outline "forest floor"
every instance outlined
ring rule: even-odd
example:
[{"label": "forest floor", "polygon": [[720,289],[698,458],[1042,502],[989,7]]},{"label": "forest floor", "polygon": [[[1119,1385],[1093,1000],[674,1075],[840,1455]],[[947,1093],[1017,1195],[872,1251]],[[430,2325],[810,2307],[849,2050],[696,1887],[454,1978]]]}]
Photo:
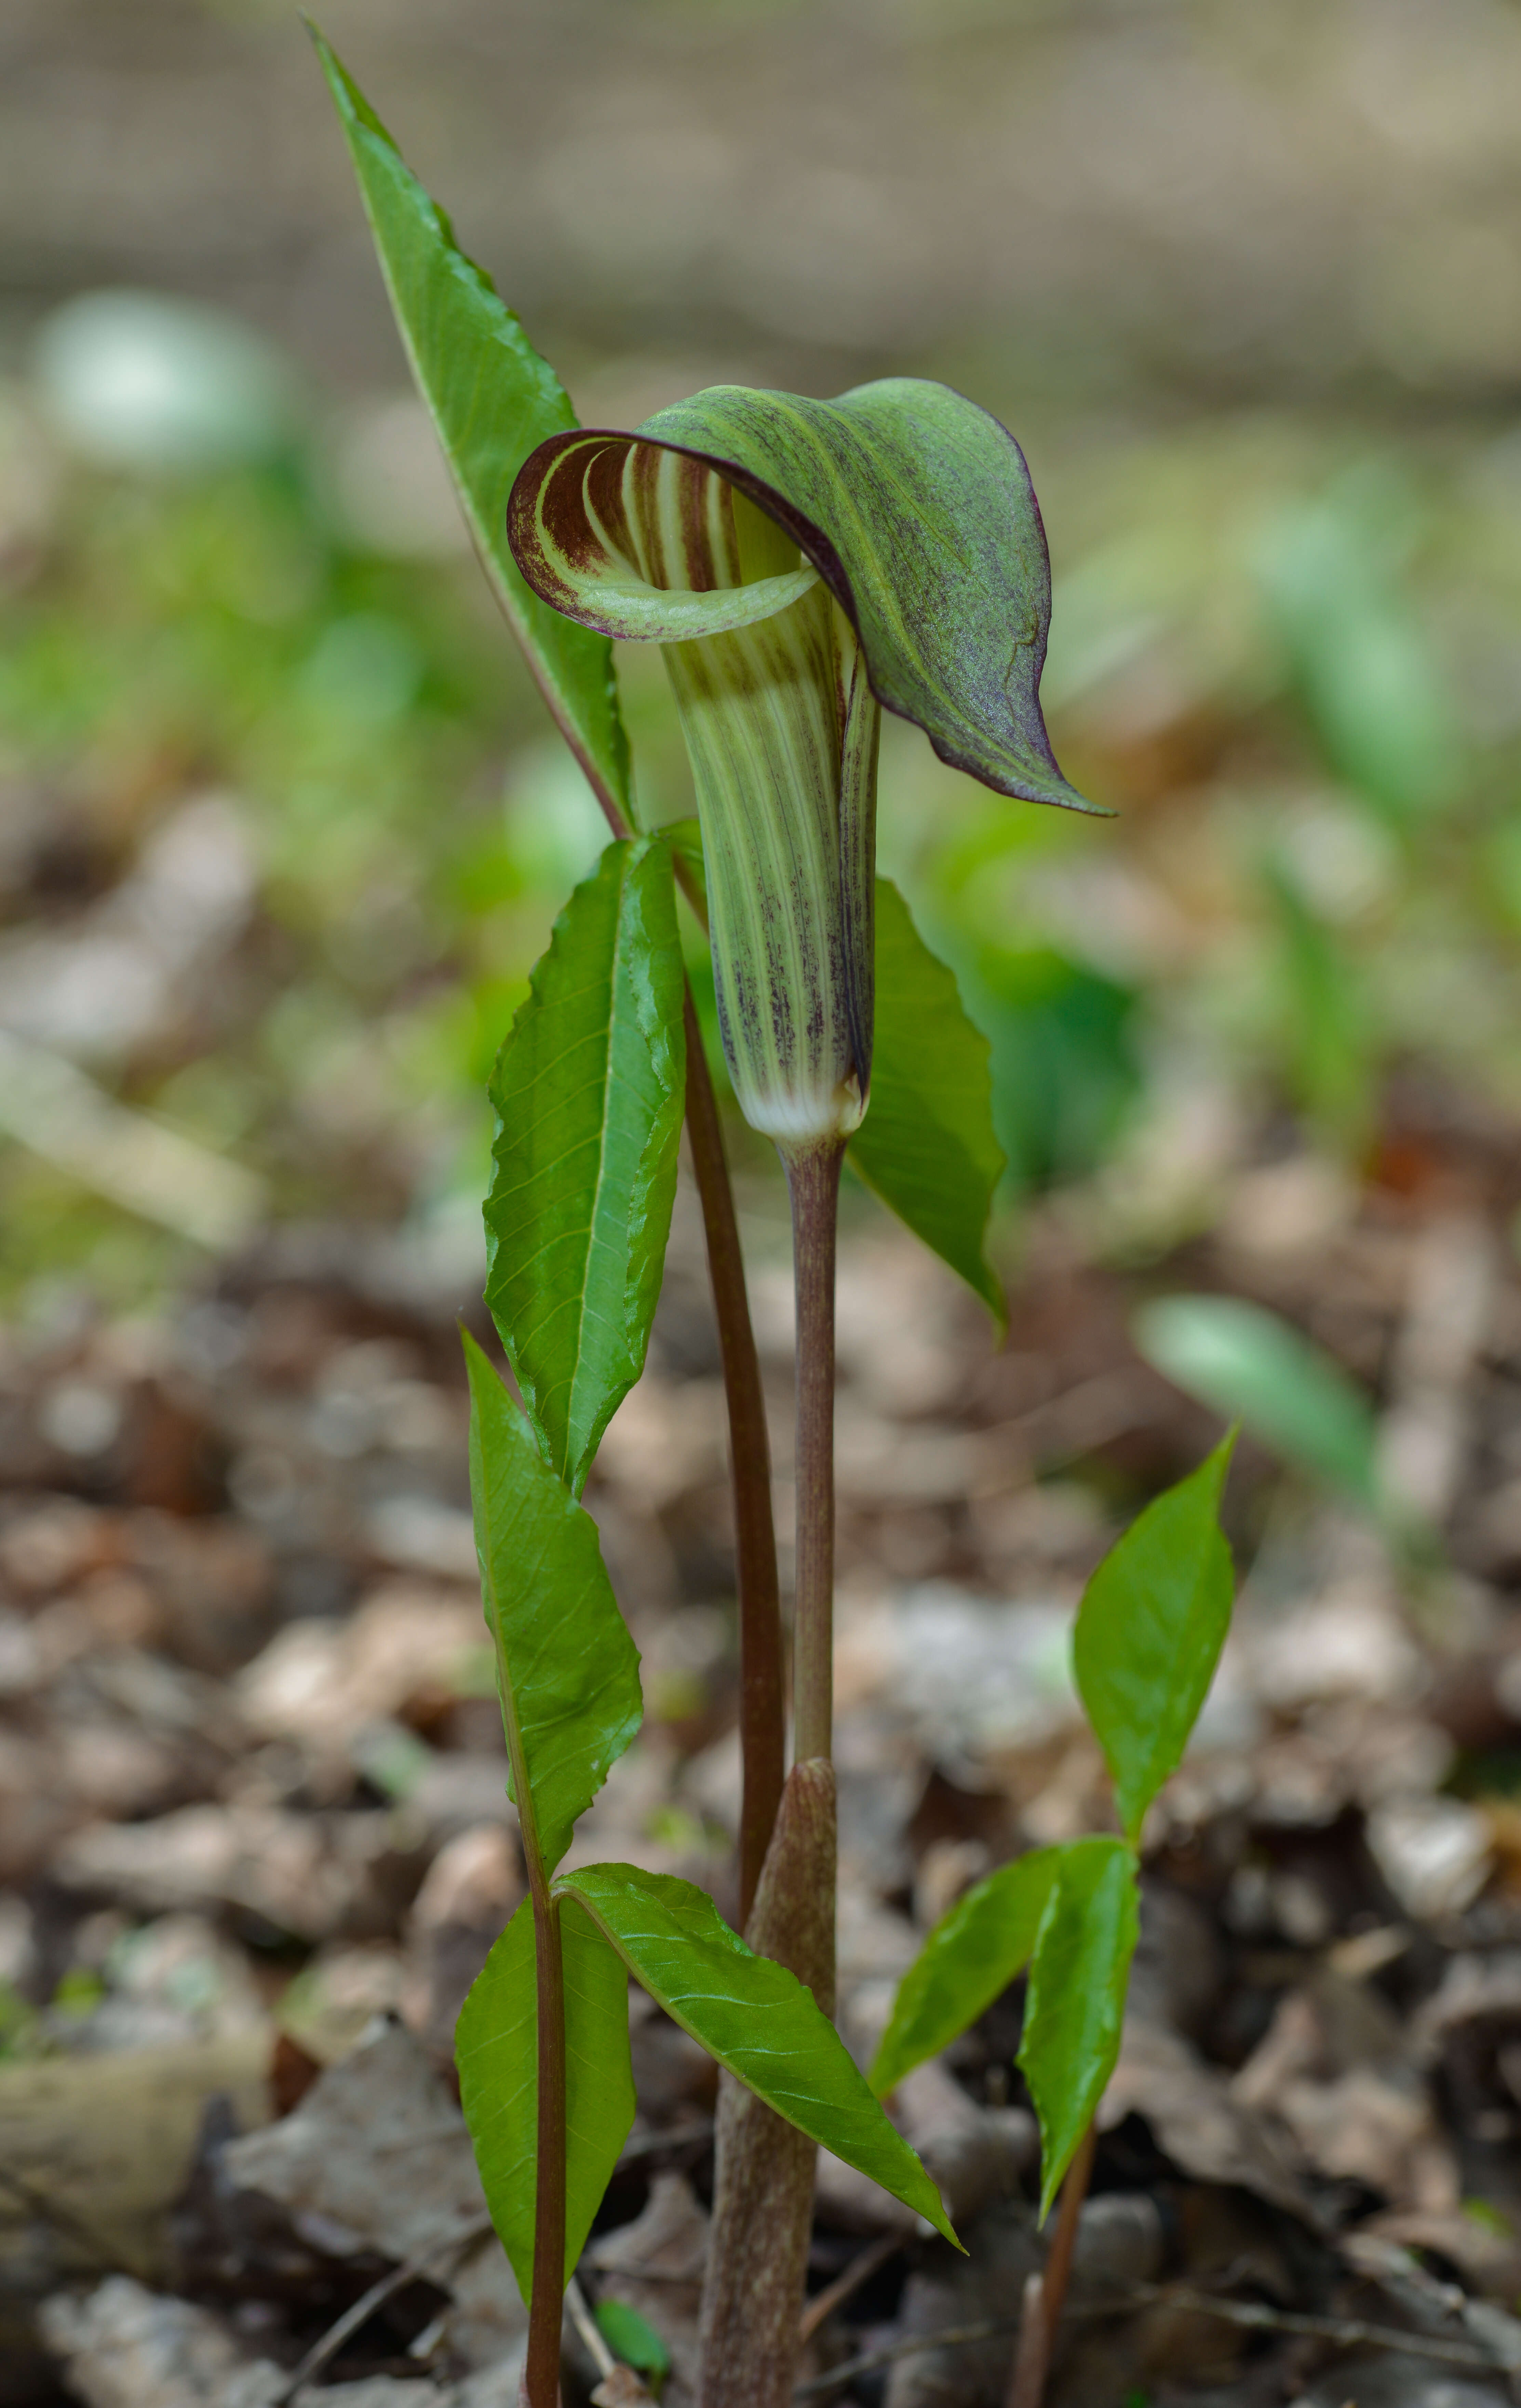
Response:
[{"label": "forest floor", "polygon": [[[1484,0],[1305,11],[1119,5],[731,7],[331,0],[317,13],[595,423],[624,423],[713,379],[827,392],[904,366],[943,375],[1011,416],[1033,459],[1058,573],[1046,697],[1065,766],[1124,813],[1097,851],[954,786],[897,721],[884,730],[883,858],[960,967],[976,965],[1018,1183],[1069,1182],[1021,1231],[1007,1346],[944,1273],[851,1198],[839,1290],[840,2027],[865,2060],[923,1935],[970,1882],[1023,1848],[1107,1826],[1108,1784],[1071,1694],[1066,1636],[1083,1580],[1131,1516],[1220,1434],[1134,1347],[1134,1309],[1158,1292],[1222,1292],[1264,1304],[1324,1345],[1377,1403],[1386,1474],[1442,1540],[1418,1565],[1313,1480],[1243,1440],[1226,1501],[1243,1590],[1196,1745],[1147,1824],[1144,1928],[1050,2408],[1486,2408],[1521,2381],[1521,1126],[1514,1068],[1521,905],[1521,510],[1514,185],[1521,24]],[[481,1334],[478,1221],[456,1248],[452,1208],[484,1179],[483,1076],[564,894],[603,839],[473,579],[425,419],[414,407],[328,101],[292,13],[246,0],[16,0],[0,17],[0,2408],[511,2408],[524,2317],[483,2209],[452,2077],[454,2015],[524,1885],[473,1564],[458,1314]],[[682,1194],[648,1373],[610,1427],[587,1496],[643,1659],[647,1725],[578,1832],[577,1853],[687,1874],[733,1910],[737,1665],[722,1394],[695,1213]],[[820,2174],[803,2396],[876,2408],[1001,2408],[1022,2285],[1039,2252],[1018,1985],[893,2104],[947,2192],[965,2260],[831,2163]],[[214,300],[280,344],[300,454],[200,482],[93,454],[29,348],[65,296],[121,285]],[[587,2308],[631,2306],[661,2338],[667,2408],[689,2408],[711,2161],[712,2070],[671,2023],[632,2000],[639,2115],[578,2278]],[[790,1526],[791,1299],[779,1187],[744,1199],[783,1541]],[[672,818],[690,789],[658,663],[623,665],[644,796]],[[1382,1129],[1362,1182],[1290,1148],[1288,1112],[1354,1153]],[[572,2321],[567,2408],[597,2385]]]},{"label": "forest floor", "polygon": [[[1134,1304],[1157,1289],[1226,1290],[1267,1304],[1318,1338],[1381,1401],[1385,1457],[1444,1535],[1441,1565],[1402,1568],[1374,1531],[1243,1443],[1227,1505],[1244,1587],[1196,1745],[1148,1821],[1143,1934],[1053,2391],[1054,2408],[1484,2408],[1521,2378],[1521,1310],[1503,1132],[1423,1124],[1414,1106],[1361,1194],[1301,1155],[1234,1172],[1213,1233],[1131,1268],[1101,1211],[1052,1206],[1026,1224],[1006,1348],[940,1268],[856,1206],[841,1256],[839,1405],[840,2027],[865,2057],[924,1932],[973,1878],[1020,1849],[1108,1825],[1106,1780],[1070,1691],[1066,1631],[1084,1578],[1141,1502],[1197,1461],[1219,1426],[1141,1362],[1127,1331]],[[514,2399],[524,2313],[482,2207],[451,2074],[453,2016],[524,1885],[473,1568],[456,1313],[469,1278],[374,1232],[289,1233],[226,1265],[170,1314],[12,1329],[0,1354],[0,2399],[252,2408],[333,2392],[336,2408],[484,2408]],[[704,1882],[732,1912],[736,1670],[721,1387],[694,1214],[683,1191],[649,1369],[610,1429],[587,1498],[643,1658],[648,1724],[577,1833],[579,1859],[627,1858]],[[884,2196],[830,2161],[821,2170],[810,2289],[837,2289],[809,2339],[800,2396],[907,2408],[1000,2408],[1024,2277],[1037,2262],[1034,2128],[1017,2070],[1019,1984],[956,2046],[904,2084],[894,2110],[940,2180],[970,2254],[959,2260]],[[711,2154],[712,2069],[675,2026],[634,2000],[639,2117],[581,2271],[585,2301],[632,2305],[664,2342],[670,2408],[690,2400]],[[790,1285],[773,1192],[750,1213],[753,1302],[770,1396],[780,1529],[790,1524]],[[598,2372],[567,2324],[567,2401],[585,2401]],[[374,2285],[379,2302],[305,2372],[309,2355]]]}]

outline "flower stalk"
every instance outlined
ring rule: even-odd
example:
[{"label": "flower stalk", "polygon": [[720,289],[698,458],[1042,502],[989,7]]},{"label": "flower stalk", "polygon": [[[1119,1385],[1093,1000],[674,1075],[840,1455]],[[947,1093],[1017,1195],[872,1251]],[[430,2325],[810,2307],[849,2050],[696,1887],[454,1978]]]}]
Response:
[{"label": "flower stalk", "polygon": [[[781,1804],[785,1767],[785,1685],[768,1424],[734,1202],[718,1110],[689,980],[683,993],[689,1148],[701,1207],[728,1416],[740,1629],[742,1802],[739,1858],[741,1929],[748,1924]],[[565,2257],[567,2141],[564,1986],[557,1907],[541,1883],[533,1891],[539,2049],[534,2279],[520,2408],[560,2408],[562,2304],[559,2273]],[[799,2166],[806,2166],[806,2194],[811,2201],[814,2148],[803,2136],[730,2081],[728,2088],[775,2131],[769,2155],[784,2166],[789,2193],[800,2192]],[[632,833],[617,799],[539,677],[543,695],[591,785],[614,840]],[[701,920],[708,919],[702,897],[677,858],[677,878]],[[833,1851],[827,1879],[833,1916]]]},{"label": "flower stalk", "polygon": [[843,1148],[839,1141],[794,1155],[786,1160],[793,1224],[796,1323],[796,1557],[794,1624],[794,1739],[797,1762],[826,1760],[832,1756],[833,1667],[835,1299],[838,1199]]},{"label": "flower stalk", "polygon": [[[839,1140],[783,1152],[793,1214],[796,1311],[796,1567],[793,1641],[795,1757],[746,1935],[753,1948],[788,1965],[830,2014],[834,2006],[837,1812],[832,1754],[834,1526],[833,1448],[837,1206],[844,1143]],[[815,2148],[801,2135],[731,2083],[720,2091],[711,2243],[703,2299],[703,2408],[787,2408],[794,2378],[811,2215]]]}]

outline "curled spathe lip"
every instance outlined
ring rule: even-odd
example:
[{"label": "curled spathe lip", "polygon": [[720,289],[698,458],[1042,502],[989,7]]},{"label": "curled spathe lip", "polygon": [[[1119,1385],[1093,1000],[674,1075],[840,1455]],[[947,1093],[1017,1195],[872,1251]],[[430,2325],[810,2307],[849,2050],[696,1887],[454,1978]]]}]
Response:
[{"label": "curled spathe lip", "polygon": [[[732,526],[709,507],[712,479],[725,477],[721,465],[634,436],[584,428],[539,448],[542,474],[536,482],[523,474],[514,486],[508,524],[514,555],[543,600],[599,633],[621,639],[681,642],[738,631],[784,610],[821,582],[813,566],[745,579]],[[689,461],[692,473],[657,480],[672,491],[664,507],[653,477],[640,473],[661,458]]]},{"label": "curled spathe lip", "polygon": [[726,1057],[744,1117],[791,1156],[848,1137],[868,1109],[874,1015],[875,818],[879,704],[919,724],[943,758],[1008,795],[1087,810],[1053,759],[1038,700],[1051,600],[1045,539],[1022,452],[998,422],[945,386],[903,379],[863,388],[833,404],[734,387],[712,388],[628,431],[569,428],[544,440],[521,469],[509,500],[508,538],[525,581],[553,609],[602,635],[662,644],[694,772],[708,877],[716,994]]},{"label": "curled spathe lip", "polygon": [[[963,395],[930,380],[894,378],[858,388],[832,401],[723,385],[663,410],[634,430],[570,429],[541,443],[519,470],[509,503],[508,538],[525,580],[553,608],[605,635],[669,643],[741,628],[781,612],[821,580],[845,614],[862,648],[871,690],[882,707],[921,725],[940,758],[1008,796],[1086,812],[1098,810],[1064,779],[1052,752],[1038,697],[1050,617],[1050,570],[1043,528],[1022,450],[997,419]],[[710,481],[716,476],[747,498],[800,550],[804,566],[785,573],[746,578],[741,561],[713,574]],[[654,552],[641,538],[636,489],[659,452],[687,458],[695,470]]]}]

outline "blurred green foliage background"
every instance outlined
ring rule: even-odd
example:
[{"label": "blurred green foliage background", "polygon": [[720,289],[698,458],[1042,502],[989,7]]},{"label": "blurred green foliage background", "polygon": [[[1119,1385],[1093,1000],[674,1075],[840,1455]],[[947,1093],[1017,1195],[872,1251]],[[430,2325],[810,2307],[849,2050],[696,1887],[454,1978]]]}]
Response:
[{"label": "blurred green foliage background", "polygon": [[[1234,1165],[1307,1147],[1347,1174],[1389,1163],[1411,1096],[1508,1127],[1521,1105],[1521,182],[1503,103],[1521,94],[1521,15],[1499,5],[1286,7],[1069,0],[456,0],[427,13],[337,0],[326,28],[591,420],[628,424],[668,397],[724,378],[829,392],[884,371],[944,375],[1004,416],[1030,453],[1056,571],[1047,711],[1063,767],[1118,818],[1083,824],[999,799],[944,770],[906,725],[884,730],[882,851],[992,1040],[1010,1203],[1055,1186],[1088,1201],[1111,1243],[1145,1252],[1207,1224]],[[0,1084],[0,1289],[23,1301],[82,1271],[113,1302],[141,1296],[265,1215],[472,1227],[490,1140],[483,1078],[568,886],[595,858],[601,824],[495,619],[396,352],[338,139],[298,27],[272,7],[149,0],[126,13],[60,0],[8,23],[0,249],[0,1026],[26,1077]],[[659,660],[634,650],[621,663],[646,821],[681,817],[691,798]],[[210,1157],[248,1174],[231,1201],[183,1204]],[[194,1141],[142,1178],[131,1166],[156,1130]],[[93,1149],[68,1132],[93,1096],[105,1116]]]}]

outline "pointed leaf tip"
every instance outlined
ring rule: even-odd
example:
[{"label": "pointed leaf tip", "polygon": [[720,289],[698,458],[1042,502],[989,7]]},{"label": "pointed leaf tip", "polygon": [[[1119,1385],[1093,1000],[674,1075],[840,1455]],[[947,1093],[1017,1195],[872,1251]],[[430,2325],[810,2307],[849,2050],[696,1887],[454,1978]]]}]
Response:
[{"label": "pointed leaf tip", "polygon": [[358,124],[377,136],[392,150],[397,150],[394,140],[313,18],[301,11],[301,20],[317,53],[341,120],[347,128]]},{"label": "pointed leaf tip", "polygon": [[407,166],[398,147],[331,46],[314,25],[310,31],[346,138],[395,317],[421,395],[429,412],[481,564],[544,699],[611,820],[632,821],[628,745],[619,709],[610,644],[546,605],[517,570],[506,536],[506,507],[516,471],[544,437],[576,428],[575,412],[554,372],[530,343],[515,312],[501,300],[485,272],[459,248],[448,217]]},{"label": "pointed leaf tip", "polygon": [[908,2143],[897,2132],[811,1992],[784,1967],[754,1953],[722,1919],[710,1897],[688,1883],[622,1864],[605,1864],[567,1873],[555,1881],[556,1893],[582,1906],[655,2001],[727,2071],[787,2120],[924,2216],[957,2248],[961,2248],[936,2185]]},{"label": "pointed leaf tip", "polygon": [[1147,1506],[1096,1570],[1084,1590],[1073,1633],[1073,1663],[1078,1688],[1112,1776],[1120,1818],[1128,1841],[1137,1842],[1150,1803],[1180,1762],[1212,1683],[1229,1625],[1235,1582],[1230,1548],[1219,1526],[1219,1507],[1236,1438],[1234,1427],[1200,1467]]}]

